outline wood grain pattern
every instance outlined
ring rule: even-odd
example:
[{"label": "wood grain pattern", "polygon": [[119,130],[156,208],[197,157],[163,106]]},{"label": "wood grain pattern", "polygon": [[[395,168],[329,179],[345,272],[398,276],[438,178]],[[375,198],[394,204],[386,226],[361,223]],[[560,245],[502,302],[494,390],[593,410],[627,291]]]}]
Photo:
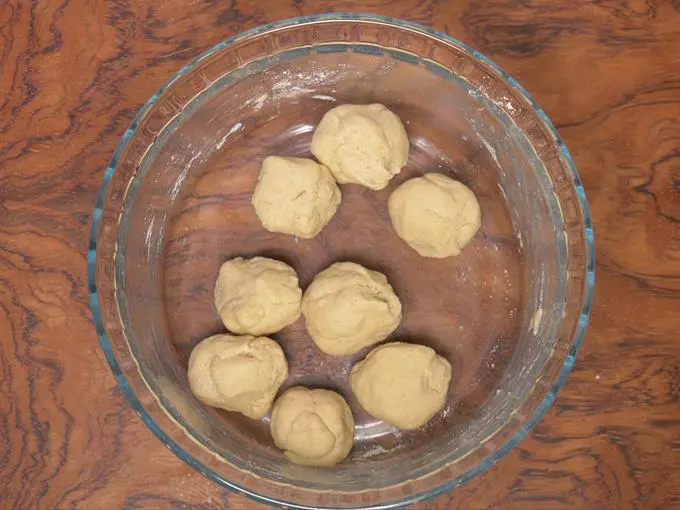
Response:
[{"label": "wood grain pattern", "polygon": [[122,397],[99,348],[87,305],[85,249],[90,213],[107,162],[116,143],[137,110],[167,77],[193,56],[241,30],[286,17],[326,11],[373,12],[410,19],[446,31],[487,54],[522,83],[553,119],[576,160],[592,207],[598,261],[596,295],[589,332],[572,375],[548,415],[518,447],[486,473],[453,493],[417,506],[427,510],[538,509],[680,509],[680,91],[680,4],[677,0],[459,1],[413,0],[387,1],[297,0],[283,2],[152,0],[4,0],[0,6],[0,508],[242,509],[258,505],[224,491],[175,458],[143,424]]}]

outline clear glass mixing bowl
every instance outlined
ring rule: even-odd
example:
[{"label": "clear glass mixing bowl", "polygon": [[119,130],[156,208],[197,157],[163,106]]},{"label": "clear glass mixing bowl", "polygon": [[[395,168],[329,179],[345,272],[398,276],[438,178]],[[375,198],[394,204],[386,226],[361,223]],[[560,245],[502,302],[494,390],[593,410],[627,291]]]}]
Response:
[{"label": "clear glass mixing bowl", "polygon": [[[374,16],[333,14],[288,20],[252,30],[220,44],[180,70],[141,110],[115,150],[96,203],[88,256],[91,305],[103,349],[126,396],[147,425],[177,456],[217,483],[262,501],[297,508],[392,508],[441,493],[472,478],[513,447],[540,418],[564,382],[586,328],[593,289],[593,238],[584,192],[570,156],[545,114],[516,82],[482,55],[450,37],[407,22]],[[317,272],[337,260],[352,260],[386,273],[403,302],[404,322],[392,337],[428,344],[450,360],[454,368],[447,406],[423,429],[403,433],[368,416],[353,399],[346,380],[351,366],[361,355],[332,358],[314,348],[301,320],[276,335],[291,363],[288,385],[301,384],[334,388],[347,396],[357,420],[356,447],[345,463],[324,470],[291,465],[269,439],[267,418],[258,422],[201,405],[190,393],[185,370],[190,349],[201,339],[224,329],[212,303],[212,288],[220,264],[229,257],[262,254],[285,260],[297,270],[304,287]],[[412,145],[408,167],[381,193],[356,186],[342,186],[343,202],[337,215],[316,239],[305,241],[263,230],[249,202],[263,157],[270,154],[308,156],[311,132],[323,113],[338,103],[384,103],[404,120]],[[440,260],[421,258],[394,234],[385,208],[390,191],[406,179],[430,171],[446,173],[468,184],[478,196],[483,213],[483,228],[459,257]]]}]

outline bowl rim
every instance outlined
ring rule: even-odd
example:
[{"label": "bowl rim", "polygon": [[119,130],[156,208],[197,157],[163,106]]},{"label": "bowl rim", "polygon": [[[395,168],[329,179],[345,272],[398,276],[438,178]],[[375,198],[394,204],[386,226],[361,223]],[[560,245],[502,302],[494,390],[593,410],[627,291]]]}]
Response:
[{"label": "bowl rim", "polygon": [[587,329],[593,300],[595,259],[593,230],[589,207],[581,180],[573,160],[556,129],[539,105],[519,83],[490,59],[452,36],[417,23],[387,16],[363,13],[324,13],[285,19],[255,27],[220,42],[185,64],[164,83],[139,110],[119,141],[109,161],[96,197],[88,239],[87,262],[88,300],[98,338],[106,359],[125,397],[144,423],[170,451],[187,464],[221,486],[258,502],[280,507],[304,510],[322,509],[329,510],[337,507],[310,506],[265,496],[224,478],[188,453],[161,429],[139,400],[119,365],[105,329],[100,307],[96,276],[97,254],[97,234],[100,228],[105,197],[120,156],[132,138],[140,121],[167,88],[200,62],[221,50],[243,39],[288,26],[323,21],[360,21],[377,22],[398,28],[406,28],[424,33],[454,46],[481,61],[496,73],[528,103],[547,129],[554,137],[572,180],[583,221],[583,235],[585,251],[585,265],[584,286],[579,317],[568,354],[558,375],[536,410],[502,446],[465,473],[428,491],[413,494],[392,502],[366,506],[365,509],[385,510],[398,508],[441,495],[481,474],[512,449],[533,429],[553,403],[557,393],[566,382]]}]

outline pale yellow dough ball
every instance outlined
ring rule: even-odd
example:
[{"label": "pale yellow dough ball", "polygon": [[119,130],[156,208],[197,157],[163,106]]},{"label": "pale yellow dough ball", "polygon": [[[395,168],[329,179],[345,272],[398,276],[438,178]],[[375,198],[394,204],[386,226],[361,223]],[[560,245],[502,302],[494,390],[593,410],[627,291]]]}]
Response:
[{"label": "pale yellow dough ball", "polygon": [[252,200],[256,213],[266,230],[288,234],[307,239],[313,238],[322,230],[335,214],[341,201],[341,193],[331,173],[327,167],[309,159],[290,157],[269,156],[263,162],[257,186],[252,196]]},{"label": "pale yellow dough ball", "polygon": [[250,418],[259,419],[268,413],[278,389],[288,376],[288,366],[282,349],[276,342],[266,337],[240,336],[233,336],[221,334],[206,338],[193,349],[189,359],[188,378],[192,392],[203,403],[210,406],[238,412]]},{"label": "pale yellow dough ball", "polygon": [[408,160],[409,146],[408,137],[400,118],[381,104],[357,105],[346,104],[335,107],[326,113],[314,132],[311,149],[316,158],[329,168],[339,183],[355,183],[374,190],[379,190],[385,187],[393,176],[399,173]]},{"label": "pale yellow dough ball", "polygon": [[224,324],[231,332],[239,334],[264,335],[276,332],[297,320],[301,312],[301,300],[302,294],[296,272],[288,265],[280,261],[263,257],[256,257],[248,259],[239,257],[225,262],[220,268],[214,291],[215,305]]},{"label": "pale yellow dough ball", "polygon": [[340,462],[347,457],[353,446],[354,428],[354,421],[350,408],[342,397],[333,391],[322,389],[310,389],[298,386],[287,390],[276,402],[273,408],[270,429],[275,444],[284,451],[285,455],[294,463],[311,466],[329,466]]},{"label": "pale yellow dough ball", "polygon": [[459,255],[461,251],[473,238],[481,226],[481,209],[473,192],[463,184],[440,174],[431,173],[407,181],[398,187],[391,195],[388,202],[388,209],[392,224],[398,235],[422,256],[440,258]]},{"label": "pale yellow dough ball", "polygon": [[408,430],[423,426],[444,406],[451,376],[451,364],[429,347],[399,342],[393,342],[376,347],[361,361],[354,366],[350,375],[350,385],[355,395],[364,409],[373,416],[399,428]]},{"label": "pale yellow dough ball", "polygon": [[348,355],[383,340],[400,325],[402,314],[401,303],[384,275],[376,271],[369,270],[358,264],[349,262],[340,262],[332,265],[317,275],[303,295],[302,309],[308,332],[320,350],[332,355]]}]

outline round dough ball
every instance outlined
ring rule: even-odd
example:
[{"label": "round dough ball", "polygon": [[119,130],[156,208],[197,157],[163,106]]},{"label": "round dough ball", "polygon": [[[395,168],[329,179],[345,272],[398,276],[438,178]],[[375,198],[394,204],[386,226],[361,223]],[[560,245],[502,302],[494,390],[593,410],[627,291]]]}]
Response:
[{"label": "round dough ball", "polygon": [[256,257],[249,259],[238,257],[224,263],[220,268],[214,291],[215,305],[224,324],[231,332],[241,334],[264,335],[278,331],[297,320],[301,312],[301,300],[302,292],[300,288],[297,275],[291,267],[280,261],[262,257]]},{"label": "round dough ball", "polygon": [[360,362],[353,367],[350,376],[350,385],[359,402],[369,414],[401,429],[413,429],[423,426],[444,406],[451,375],[451,364],[431,348],[425,346],[398,342],[393,342],[376,347]]},{"label": "round dough ball", "polygon": [[440,174],[431,173],[408,181],[398,187],[391,195],[388,202],[388,209],[393,226],[400,237],[422,256],[440,258],[458,255],[463,247],[469,243],[481,226],[481,209],[473,192],[463,184]]},{"label": "round dough ball", "polygon": [[252,198],[256,213],[265,229],[272,232],[278,232],[292,235],[306,239],[314,238],[334,216],[341,201],[341,193],[329,169],[310,159],[288,157],[268,156],[263,162],[257,185]]},{"label": "round dough ball", "polygon": [[336,106],[326,113],[314,132],[311,149],[316,158],[330,168],[338,183],[353,183],[362,185],[373,190],[379,190],[385,187],[393,176],[399,173],[406,164],[409,151],[409,143],[407,134],[401,121],[396,115],[381,104],[361,105],[347,105]]},{"label": "round dough ball", "polygon": [[205,339],[194,348],[190,356],[188,368],[188,379],[193,394],[202,402],[210,406],[238,412],[250,418],[257,419],[261,418],[269,411],[277,391],[288,376],[288,366],[282,349],[276,342],[266,337],[240,336],[241,337],[219,334]]},{"label": "round dough ball", "polygon": [[323,352],[333,355],[348,355],[383,340],[399,326],[402,316],[401,303],[384,275],[378,272],[369,270],[360,265],[349,262],[340,262],[332,265],[316,276],[304,294],[302,304],[302,310],[308,331],[315,343]]},{"label": "round dough ball", "polygon": [[329,466],[340,462],[347,457],[353,446],[354,420],[350,409],[343,397],[333,391],[322,389],[309,389],[298,386],[286,391],[276,402],[272,413],[270,429],[275,444],[284,451],[285,455],[294,463],[312,466]]}]

